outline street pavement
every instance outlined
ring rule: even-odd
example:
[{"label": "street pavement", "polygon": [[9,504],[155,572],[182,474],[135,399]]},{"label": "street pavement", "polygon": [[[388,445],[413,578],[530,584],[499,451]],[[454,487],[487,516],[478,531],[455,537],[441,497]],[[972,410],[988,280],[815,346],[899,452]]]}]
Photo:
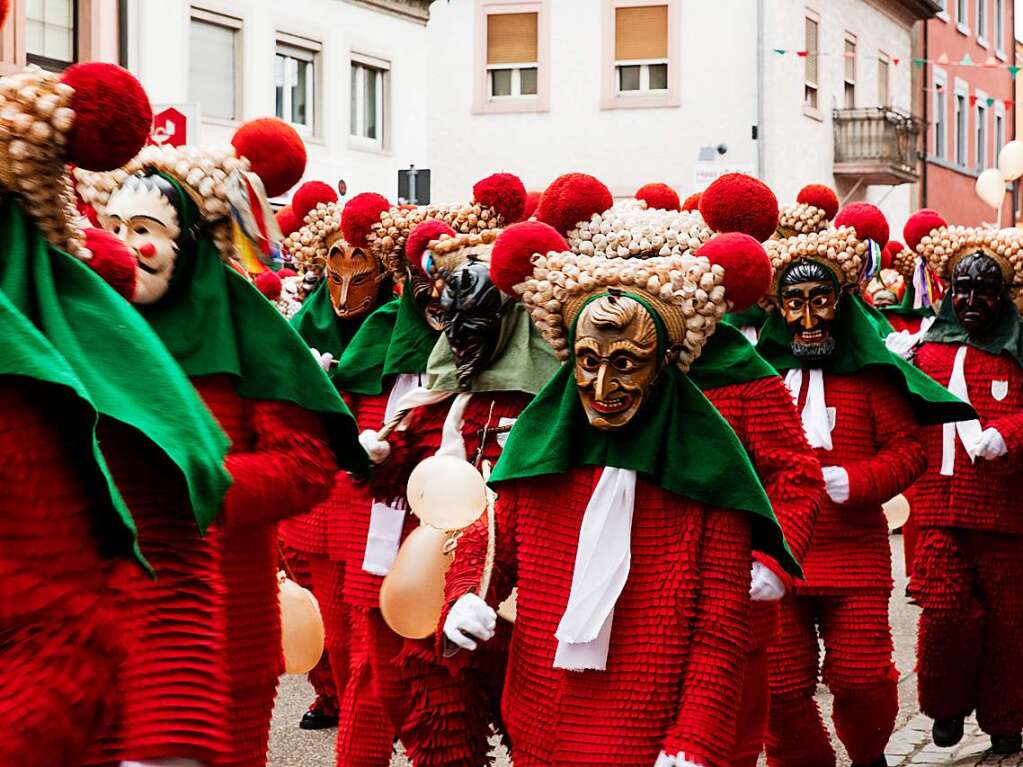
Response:
[{"label": "street pavement", "polygon": [[[916,697],[916,676],[914,672],[915,633],[919,610],[905,599],[905,578],[901,535],[891,538],[896,584],[890,607],[895,645],[895,659],[900,675],[900,709],[896,732],[890,742],[887,756],[890,767],[940,766],[945,767],[1023,767],[1023,755],[1002,758],[986,756],[989,739],[978,729],[974,720],[968,720],[964,740],[952,749],[937,748],[930,741],[931,721],[918,713]],[[308,732],[298,729],[298,722],[312,698],[311,689],[303,677],[283,677],[272,726],[269,767],[333,767],[335,730]],[[830,727],[831,696],[822,686],[818,691],[818,699]],[[502,749],[498,749],[492,762],[493,767],[510,767],[510,762]],[[849,767],[848,758],[832,733],[838,756],[838,767]],[[390,767],[410,767],[398,748]]]}]

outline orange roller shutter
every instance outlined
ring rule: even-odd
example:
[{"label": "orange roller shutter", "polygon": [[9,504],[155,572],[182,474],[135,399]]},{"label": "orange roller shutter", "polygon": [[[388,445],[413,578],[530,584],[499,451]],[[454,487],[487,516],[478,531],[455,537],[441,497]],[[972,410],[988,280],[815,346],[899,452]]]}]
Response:
[{"label": "orange roller shutter", "polygon": [[509,13],[507,14],[488,14],[487,19],[487,65],[534,63],[538,60],[537,39],[538,13]]},{"label": "orange roller shutter", "polygon": [[668,59],[668,36],[667,32],[668,10],[667,5],[651,5],[649,6],[623,7],[615,8],[615,57],[617,61],[660,59]]}]

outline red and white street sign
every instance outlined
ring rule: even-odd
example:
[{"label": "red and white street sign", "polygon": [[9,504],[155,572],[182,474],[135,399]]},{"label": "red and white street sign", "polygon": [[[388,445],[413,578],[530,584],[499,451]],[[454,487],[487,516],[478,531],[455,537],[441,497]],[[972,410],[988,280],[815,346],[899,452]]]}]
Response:
[{"label": "red and white street sign", "polygon": [[199,109],[197,104],[177,104],[173,105],[154,105],[154,118],[149,140],[151,144],[173,146],[177,147],[195,143],[196,133],[199,123]]}]

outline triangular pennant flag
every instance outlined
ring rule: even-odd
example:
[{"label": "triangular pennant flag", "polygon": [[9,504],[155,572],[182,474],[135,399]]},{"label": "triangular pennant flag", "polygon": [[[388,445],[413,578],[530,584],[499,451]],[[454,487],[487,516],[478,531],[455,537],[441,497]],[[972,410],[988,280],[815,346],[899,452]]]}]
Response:
[{"label": "triangular pennant flag", "polygon": [[774,52],[780,55],[784,55],[787,51],[786,49],[776,48],[775,47]]},{"label": "triangular pennant flag", "polygon": [[962,65],[972,65],[973,61],[968,53],[964,55],[964,56],[960,63]]},{"label": "triangular pennant flag", "polygon": [[940,92],[944,91],[945,86],[941,83],[935,83],[935,91]]},{"label": "triangular pennant flag", "polygon": [[894,65],[894,66],[898,66],[900,62],[900,58],[893,58],[892,61]]},{"label": "triangular pennant flag", "polygon": [[1003,104],[1006,109],[1012,108],[1014,104],[1014,100],[1010,99],[1005,99],[1004,101],[1003,99]]},{"label": "triangular pennant flag", "polygon": [[1015,79],[1021,67],[1018,66],[1013,65],[1008,67],[1012,79]]},{"label": "triangular pennant flag", "polygon": [[913,61],[914,66],[918,68],[918,69],[922,69],[926,63],[925,59],[919,58],[914,58]]},{"label": "triangular pennant flag", "polygon": [[988,56],[983,65],[984,67],[991,68],[996,68],[1000,65],[997,59],[993,56]]},{"label": "triangular pennant flag", "polygon": [[938,64],[946,65],[950,63],[950,61],[946,53],[942,52],[937,60]]},{"label": "triangular pennant flag", "polygon": [[800,51],[796,51],[798,57],[804,58],[808,57],[809,53],[810,52],[806,50],[802,50]]},{"label": "triangular pennant flag", "polygon": [[995,99],[991,97],[989,97],[985,100],[986,102],[987,107],[991,107],[994,105]]}]

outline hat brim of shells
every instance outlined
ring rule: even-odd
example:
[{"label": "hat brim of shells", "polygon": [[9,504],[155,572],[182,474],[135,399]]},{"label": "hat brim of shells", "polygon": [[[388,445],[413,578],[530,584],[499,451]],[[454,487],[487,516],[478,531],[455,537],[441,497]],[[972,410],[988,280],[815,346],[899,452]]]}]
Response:
[{"label": "hat brim of shells", "polygon": [[1014,296],[1023,288],[1023,235],[1010,231],[957,226],[949,226],[935,229],[921,239],[917,247],[917,251],[934,273],[945,282],[949,281],[958,263],[967,255],[980,252],[992,258],[999,266],[1006,284],[1012,287]]},{"label": "hat brim of shells", "polygon": [[695,251],[715,234],[707,225],[698,211],[686,211],[651,208],[643,200],[622,200],[602,212],[593,214],[588,220],[580,222],[568,232],[566,239],[573,251],[579,254],[623,258],[653,256],[680,256]]},{"label": "hat brim of shells", "polygon": [[801,261],[815,261],[830,271],[840,289],[857,284],[863,269],[869,243],[859,240],[853,227],[839,227],[820,232],[812,232],[781,239],[767,241],[764,245],[771,262],[773,274],[771,286],[771,297],[776,296],[782,277],[789,267]]},{"label": "hat brim of shells", "polygon": [[325,268],[330,251],[339,241],[343,241],[340,223],[342,206],[336,203],[320,203],[308,212],[301,227],[286,237],[282,244],[301,274],[312,273],[319,277]]},{"label": "hat brim of shells", "polygon": [[803,203],[795,203],[781,208],[779,214],[778,234],[784,238],[808,233],[825,231],[831,225],[826,211],[811,204]]},{"label": "hat brim of shells", "polygon": [[479,233],[465,234],[453,236],[445,235],[438,239],[430,242],[424,252],[424,271],[433,278],[442,278],[471,261],[489,264],[494,245],[502,230],[488,230]]}]

